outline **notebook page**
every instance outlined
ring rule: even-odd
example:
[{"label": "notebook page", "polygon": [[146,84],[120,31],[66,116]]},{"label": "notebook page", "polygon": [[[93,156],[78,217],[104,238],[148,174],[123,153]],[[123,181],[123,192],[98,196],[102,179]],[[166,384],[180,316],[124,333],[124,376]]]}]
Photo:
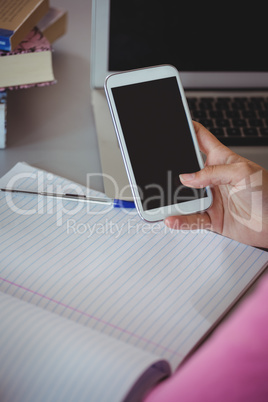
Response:
[{"label": "notebook page", "polygon": [[[89,204],[18,194],[1,194],[0,207],[0,239],[1,261],[0,265],[1,291],[42,307],[84,325],[153,353],[170,361],[174,369],[248,285],[262,270],[268,260],[267,253],[244,245],[210,232],[179,232],[170,230],[161,223],[150,224],[142,222],[136,212],[110,208]],[[25,179],[23,187],[32,186],[32,180]],[[16,207],[11,210],[9,196]],[[61,180],[54,177],[54,186]]]},{"label": "notebook page", "polygon": [[[80,401],[97,401],[126,401],[132,399],[125,399],[126,395],[138,378],[153,365],[154,371],[154,381],[158,381],[170,372],[166,362],[156,362],[156,358],[142,351],[137,352],[135,348],[70,321],[13,297],[0,293],[0,318],[1,324],[0,335],[0,396],[1,402],[42,401]],[[143,377],[142,381],[146,384],[146,378]]]}]

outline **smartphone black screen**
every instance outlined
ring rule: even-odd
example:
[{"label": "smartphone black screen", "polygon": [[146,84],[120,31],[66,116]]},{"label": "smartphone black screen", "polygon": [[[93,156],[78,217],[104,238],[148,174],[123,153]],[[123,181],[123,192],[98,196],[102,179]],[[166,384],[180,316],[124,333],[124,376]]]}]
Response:
[{"label": "smartphone black screen", "polygon": [[191,134],[176,78],[167,78],[113,88],[112,91],[124,137],[144,210],[146,210],[205,197],[207,191],[187,188],[180,183],[179,174],[195,172],[200,169],[196,155]]}]

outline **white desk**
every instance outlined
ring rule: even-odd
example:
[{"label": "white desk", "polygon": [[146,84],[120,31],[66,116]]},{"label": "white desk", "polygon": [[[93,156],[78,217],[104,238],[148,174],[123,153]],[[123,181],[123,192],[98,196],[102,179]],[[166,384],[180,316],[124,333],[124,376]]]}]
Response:
[{"label": "white desk", "polygon": [[[58,83],[53,86],[8,92],[8,109],[7,148],[0,151],[0,177],[19,161],[24,161],[39,168],[47,170],[79,183],[85,185],[87,173],[101,173],[101,167],[94,119],[90,96],[90,40],[91,0],[51,0],[51,5],[69,10],[68,33],[54,44],[55,51],[53,57],[54,72]],[[100,175],[90,182],[92,188],[103,192],[103,185]],[[255,149],[250,150],[246,147],[244,155],[258,161],[258,155]],[[266,169],[268,163],[267,157]]]}]

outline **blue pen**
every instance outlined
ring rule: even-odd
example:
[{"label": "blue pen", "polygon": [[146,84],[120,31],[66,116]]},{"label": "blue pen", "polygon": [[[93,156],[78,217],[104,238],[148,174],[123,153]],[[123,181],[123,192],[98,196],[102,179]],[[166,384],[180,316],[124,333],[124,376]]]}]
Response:
[{"label": "blue pen", "polygon": [[115,208],[131,208],[131,209],[135,208],[135,203],[132,201],[128,201],[116,199],[103,198],[99,197],[89,197],[85,195],[75,194],[68,194],[70,193],[63,194],[44,192],[37,192],[24,190],[14,189],[1,188],[1,191],[15,193],[19,193],[39,195],[48,197],[65,199],[68,200],[77,201],[90,202],[102,204],[111,205]]}]

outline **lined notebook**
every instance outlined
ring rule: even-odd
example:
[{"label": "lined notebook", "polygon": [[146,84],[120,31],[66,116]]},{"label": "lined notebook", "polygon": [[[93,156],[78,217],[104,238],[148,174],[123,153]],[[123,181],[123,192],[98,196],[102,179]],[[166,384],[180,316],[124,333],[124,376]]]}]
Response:
[{"label": "lined notebook", "polygon": [[[141,221],[136,211],[124,210],[91,203],[71,201],[28,194],[0,192],[0,298],[1,302],[0,315],[0,384],[1,401],[74,401],[108,401],[139,400],[156,382],[171,374],[264,269],[268,260],[268,253],[242,244],[211,232],[204,231],[188,232],[171,231],[161,222],[150,224]],[[1,179],[0,186],[30,191],[85,192],[86,189],[64,179],[20,163]],[[95,191],[86,194],[101,195]]]}]

